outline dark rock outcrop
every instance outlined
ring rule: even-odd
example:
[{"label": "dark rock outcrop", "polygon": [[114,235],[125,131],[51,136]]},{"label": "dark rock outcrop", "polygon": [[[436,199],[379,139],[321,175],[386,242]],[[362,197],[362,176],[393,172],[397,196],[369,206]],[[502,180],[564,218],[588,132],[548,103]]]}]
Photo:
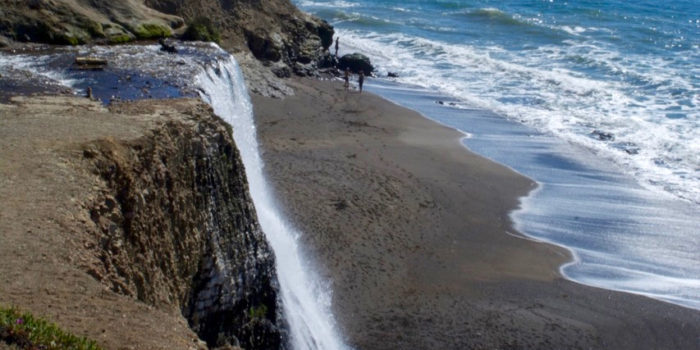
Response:
[{"label": "dark rock outcrop", "polygon": [[338,66],[338,60],[336,56],[329,53],[325,53],[327,54],[321,56],[318,61],[318,68],[334,68]]},{"label": "dark rock outcrop", "polygon": [[274,62],[281,60],[290,67],[296,62],[304,64],[314,61],[331,45],[334,32],[333,27],[325,21],[300,11],[288,0],[272,0],[263,2],[252,0],[145,0],[146,4],[154,9],[173,15],[180,16],[189,21],[199,17],[209,18],[221,32],[221,44],[224,48],[234,51],[249,49],[258,59]]},{"label": "dark rock outcrop", "polygon": [[[318,62],[328,53],[328,49],[332,43],[334,32],[333,27],[325,21],[300,11],[288,0],[269,0],[264,2],[252,0],[146,0],[145,4],[161,12],[183,17],[188,23],[198,17],[206,17],[220,30],[221,36],[220,45],[225,49],[235,54],[244,72],[249,89],[253,92],[273,96],[282,96],[292,92],[275,79],[294,73],[298,75],[317,75]],[[256,62],[252,62],[245,57],[247,53],[251,53]]]},{"label": "dark rock outcrop", "polygon": [[[168,105],[188,115],[186,119],[167,119],[158,121],[151,135],[126,142],[107,139],[85,145],[83,155],[107,190],[95,199],[90,216],[97,228],[99,245],[94,251],[102,263],[92,267],[88,273],[114,291],[156,306],[174,306],[180,308],[194,330],[210,346],[239,345],[246,349],[279,349],[283,347],[283,333],[277,305],[277,287],[273,255],[258,224],[239,155],[231,135],[231,129],[202,102],[195,103],[191,100],[174,100]],[[146,100],[123,106],[136,110],[148,111],[150,102]]]},{"label": "dark rock outcrop", "polygon": [[349,67],[351,72],[355,73],[359,73],[361,70],[366,75],[370,75],[374,70],[369,58],[363,54],[357,53],[343,55],[339,60],[338,64],[338,68],[342,71]]}]

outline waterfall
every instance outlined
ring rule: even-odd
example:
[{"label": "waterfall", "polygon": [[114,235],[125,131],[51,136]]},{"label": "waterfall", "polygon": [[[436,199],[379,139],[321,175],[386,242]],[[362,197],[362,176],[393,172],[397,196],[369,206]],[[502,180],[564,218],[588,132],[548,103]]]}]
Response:
[{"label": "waterfall", "polygon": [[294,350],[320,349],[324,350],[347,349],[335,327],[334,319],[330,310],[330,292],[319,283],[318,277],[313,276],[300,255],[298,244],[299,233],[282,217],[264,176],[263,165],[258,149],[252,107],[240,69],[234,58],[228,54],[226,58],[206,67],[204,71],[197,76],[196,82],[201,91],[202,98],[212,106],[216,114],[232,126],[234,139],[239,149],[245,169],[251,196],[256,209],[261,227],[275,254],[282,306],[290,328],[290,344]]}]

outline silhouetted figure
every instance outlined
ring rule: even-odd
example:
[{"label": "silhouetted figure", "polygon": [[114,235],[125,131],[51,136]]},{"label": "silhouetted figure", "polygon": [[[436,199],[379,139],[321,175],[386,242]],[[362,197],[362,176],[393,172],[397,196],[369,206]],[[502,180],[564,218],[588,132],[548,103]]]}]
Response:
[{"label": "silhouetted figure", "polygon": [[359,89],[361,93],[363,89],[363,85],[365,76],[363,71],[361,70],[359,73],[358,81],[359,85]]},{"label": "silhouetted figure", "polygon": [[346,67],[344,74],[344,85],[345,89],[348,89],[349,87],[349,79],[350,73],[349,68]]},{"label": "silhouetted figure", "polygon": [[335,43],[335,57],[338,57],[339,41],[339,37],[337,37]]},{"label": "silhouetted figure", "polygon": [[87,88],[86,97],[92,100],[93,98],[94,100],[93,91],[92,93],[92,88],[90,87]]}]

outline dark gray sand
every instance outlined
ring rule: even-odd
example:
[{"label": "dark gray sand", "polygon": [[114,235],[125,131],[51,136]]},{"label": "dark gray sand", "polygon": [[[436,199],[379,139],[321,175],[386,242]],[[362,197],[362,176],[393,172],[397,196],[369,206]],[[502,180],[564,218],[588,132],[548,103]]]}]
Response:
[{"label": "dark gray sand", "polygon": [[341,83],[303,80],[292,83],[297,95],[282,100],[252,96],[267,174],[288,217],[302,230],[308,252],[323,269],[319,272],[332,283],[335,316],[349,344],[361,349],[700,349],[700,312],[633,295],[583,286],[563,279],[556,271],[570,257],[564,249],[515,237],[507,214],[534,185],[531,181],[499,165],[472,154],[459,144],[461,134],[428,120],[418,114],[370,94],[344,90]]}]

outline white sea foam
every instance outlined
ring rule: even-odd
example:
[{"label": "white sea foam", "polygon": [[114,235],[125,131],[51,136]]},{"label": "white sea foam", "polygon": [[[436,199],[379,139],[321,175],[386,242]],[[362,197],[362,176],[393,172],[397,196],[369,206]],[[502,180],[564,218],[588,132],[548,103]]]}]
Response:
[{"label": "white sea foam", "polygon": [[356,7],[358,4],[346,1],[341,1],[320,2],[305,0],[300,1],[300,5],[306,7],[315,7],[338,8],[349,8]]},{"label": "white sea foam", "polygon": [[[346,38],[343,52],[360,51],[369,55],[378,67],[380,76],[389,71],[400,73],[398,81],[437,90],[460,100],[464,105],[491,110],[573,143],[583,145],[602,157],[612,160],[648,188],[663,191],[700,204],[700,102],[695,84],[673,68],[667,59],[617,53],[594,41],[556,46],[542,46],[522,56],[496,46],[478,47],[465,44],[452,44],[396,33],[384,35],[339,29],[339,35]],[[573,70],[565,63],[575,59],[611,73],[616,79],[596,78]],[[611,134],[614,140],[598,140],[594,131]],[[654,88],[654,95],[641,91],[644,86]],[[582,32],[581,28],[573,28],[573,32]]]}]

